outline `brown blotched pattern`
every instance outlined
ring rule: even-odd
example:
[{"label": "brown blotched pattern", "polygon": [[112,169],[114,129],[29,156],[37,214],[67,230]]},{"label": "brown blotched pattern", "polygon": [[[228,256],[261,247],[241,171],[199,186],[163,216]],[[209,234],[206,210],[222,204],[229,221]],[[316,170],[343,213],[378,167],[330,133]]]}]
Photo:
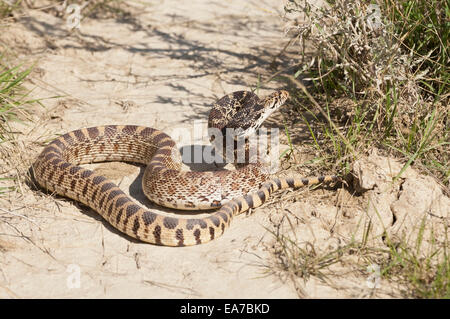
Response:
[{"label": "brown blotched pattern", "polygon": [[[184,246],[204,243],[219,237],[229,225],[234,216],[251,208],[258,207],[268,199],[271,193],[279,189],[328,182],[337,180],[336,176],[326,176],[310,179],[299,179],[295,178],[267,180],[268,176],[259,169],[259,164],[249,164],[235,171],[203,172],[184,172],[180,170],[181,165],[180,156],[174,141],[167,134],[152,128],[128,125],[112,125],[81,129],[67,133],[51,142],[42,152],[32,166],[35,178],[42,187],[56,193],[79,201],[95,210],[117,229],[133,237],[148,243],[170,246]],[[209,209],[219,207],[224,201],[229,200],[215,212],[205,218],[185,218],[167,217],[138,205],[117,186],[106,178],[78,165],[85,163],[101,162],[102,161],[122,161],[147,164],[143,179],[144,193],[153,201],[164,206],[187,210],[192,209]],[[241,100],[256,98],[252,96],[246,98],[242,92]],[[233,94],[223,99],[232,99]],[[252,192],[246,195],[243,190]]]}]

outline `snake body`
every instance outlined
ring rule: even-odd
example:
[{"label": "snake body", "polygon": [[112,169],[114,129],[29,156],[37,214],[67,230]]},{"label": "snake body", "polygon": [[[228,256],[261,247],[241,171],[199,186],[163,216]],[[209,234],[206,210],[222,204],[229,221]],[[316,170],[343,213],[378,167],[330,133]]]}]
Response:
[{"label": "snake body", "polygon": [[[196,172],[182,171],[180,155],[175,143],[166,133],[153,128],[130,125],[110,125],[79,129],[65,134],[49,143],[40,154],[32,166],[34,177],[41,187],[85,204],[97,212],[115,228],[128,235],[145,242],[168,246],[185,246],[205,243],[221,235],[229,225],[234,216],[249,209],[258,207],[264,203],[274,191],[285,188],[294,188],[324,182],[337,181],[337,176],[323,176],[309,179],[293,178],[276,178],[268,180],[268,176],[261,168],[259,163],[245,165],[233,171]],[[137,204],[114,183],[105,177],[78,165],[105,161],[121,161],[145,164],[146,168],[143,177],[143,191],[149,199],[160,205],[184,210],[217,209],[206,217],[170,217],[143,207]],[[260,118],[269,116],[262,109],[278,108],[287,99],[287,91],[278,91],[261,101],[248,93],[235,92],[219,100],[214,106],[210,114],[209,125],[223,130],[222,119],[236,118],[236,114],[243,117],[241,121],[247,131],[254,130]],[[253,112],[244,109],[249,105],[253,106]],[[249,97],[254,102],[248,103]]]}]

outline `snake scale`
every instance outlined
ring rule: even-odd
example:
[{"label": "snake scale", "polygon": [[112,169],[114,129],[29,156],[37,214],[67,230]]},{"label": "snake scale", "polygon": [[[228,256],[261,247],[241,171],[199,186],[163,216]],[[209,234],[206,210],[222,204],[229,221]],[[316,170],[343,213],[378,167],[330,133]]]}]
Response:
[{"label": "snake scale", "polygon": [[[154,128],[130,125],[108,125],[80,129],[65,134],[49,143],[40,154],[32,166],[34,178],[40,186],[57,194],[79,201],[96,211],[113,226],[120,231],[141,241],[166,246],[185,246],[205,243],[221,235],[229,225],[234,216],[251,208],[259,207],[277,190],[338,180],[336,176],[323,176],[315,178],[277,178],[269,179],[259,163],[247,164],[234,170],[199,172],[181,170],[181,157],[175,143],[170,136]],[[254,132],[268,116],[282,105],[290,95],[285,91],[277,91],[261,100],[253,93],[245,91],[238,91],[225,96],[216,102],[210,112],[209,126],[223,130],[227,127],[242,127],[245,132]],[[218,209],[205,217],[172,217],[148,209],[138,205],[114,183],[105,177],[78,165],[105,161],[121,161],[137,163],[146,165],[142,184],[145,195],[154,202],[163,206],[185,210]]]}]

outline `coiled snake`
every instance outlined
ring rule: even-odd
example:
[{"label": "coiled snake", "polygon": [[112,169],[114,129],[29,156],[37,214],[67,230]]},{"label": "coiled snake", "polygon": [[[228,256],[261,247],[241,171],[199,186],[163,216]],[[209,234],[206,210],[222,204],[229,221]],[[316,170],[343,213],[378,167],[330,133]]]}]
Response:
[{"label": "coiled snake", "polygon": [[[124,233],[145,242],[168,246],[184,246],[205,243],[221,235],[229,225],[234,216],[251,208],[260,207],[274,191],[288,187],[295,188],[306,185],[338,180],[336,176],[324,176],[310,179],[288,178],[275,178],[270,180],[259,163],[245,165],[233,171],[195,172],[180,170],[181,164],[180,154],[173,140],[165,133],[153,128],[129,125],[110,125],[80,129],[64,134],[47,145],[32,166],[34,177],[41,187],[85,204],[96,211],[113,226]],[[261,100],[252,92],[238,91],[223,97],[214,104],[209,117],[209,126],[224,130],[225,127],[242,127],[245,132],[254,132],[269,115],[283,104],[289,96],[286,91],[277,91]],[[118,186],[106,178],[80,166],[84,163],[102,162],[103,161],[122,161],[138,163],[147,165],[143,177],[143,191],[149,199],[163,206],[186,210],[219,208],[218,210],[203,218],[177,218],[164,215],[147,209],[137,204],[124,193]]]}]

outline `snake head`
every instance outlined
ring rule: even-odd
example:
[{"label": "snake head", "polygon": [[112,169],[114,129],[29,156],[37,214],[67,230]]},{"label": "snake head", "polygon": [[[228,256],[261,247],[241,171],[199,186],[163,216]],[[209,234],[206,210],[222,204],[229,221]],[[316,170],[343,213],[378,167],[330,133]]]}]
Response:
[{"label": "snake head", "polygon": [[289,97],[289,93],[284,90],[278,90],[265,97],[261,102],[262,107],[258,113],[254,114],[253,125],[251,129],[247,133],[248,135],[253,134],[253,132],[257,130],[267,118],[286,102]]},{"label": "snake head", "polygon": [[264,105],[264,109],[271,109],[275,110],[277,109],[284,104],[289,97],[289,95],[288,91],[282,90],[278,90],[280,91],[276,91],[264,98],[263,103]]}]

